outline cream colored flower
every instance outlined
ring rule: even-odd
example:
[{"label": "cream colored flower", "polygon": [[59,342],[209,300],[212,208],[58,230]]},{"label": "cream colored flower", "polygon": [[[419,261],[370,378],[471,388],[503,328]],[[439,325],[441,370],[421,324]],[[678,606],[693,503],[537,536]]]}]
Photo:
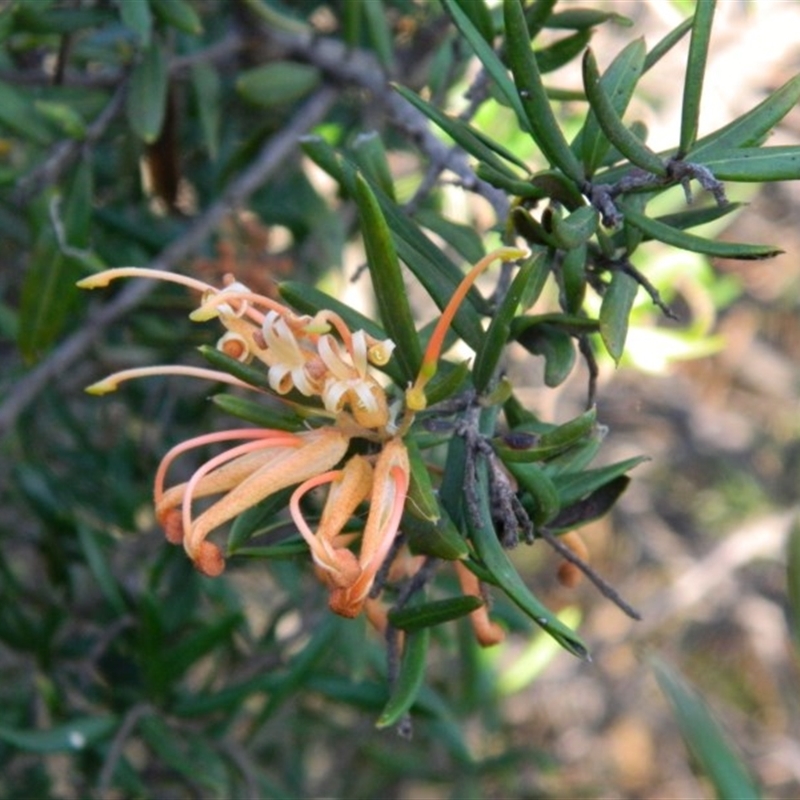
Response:
[{"label": "cream colored flower", "polygon": [[350,353],[343,349],[334,337],[328,334],[321,336],[317,344],[319,356],[328,370],[322,392],[323,403],[328,411],[337,412],[348,406],[357,422],[365,427],[372,428],[385,427],[389,421],[389,413],[385,393],[381,387],[369,372],[368,366],[366,334],[361,330],[352,334]]}]

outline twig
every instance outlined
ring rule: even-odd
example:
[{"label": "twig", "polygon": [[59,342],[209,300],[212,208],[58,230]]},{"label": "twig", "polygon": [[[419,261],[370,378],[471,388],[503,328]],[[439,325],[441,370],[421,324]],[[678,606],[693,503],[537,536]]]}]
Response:
[{"label": "twig", "polygon": [[100,772],[96,786],[96,795],[103,800],[110,787],[117,766],[122,756],[124,748],[128,740],[140,719],[154,713],[154,708],[148,703],[141,703],[134,706],[126,713],[120,726],[112,741]]},{"label": "twig", "polygon": [[388,575],[395,560],[399,552],[406,542],[406,536],[401,532],[395,538],[386,557],[377,572],[371,589],[368,596],[373,599],[378,597],[385,587]]},{"label": "twig", "polygon": [[[244,38],[235,32],[230,32],[218,41],[206,48],[172,58],[168,66],[169,77],[180,77],[194,64],[220,62],[242,50],[246,45]],[[124,77],[126,69],[114,68],[93,71],[88,73],[65,68],[59,85],[72,88],[111,89],[117,86]],[[34,69],[0,69],[0,78],[3,82],[18,86],[52,86],[55,82],[53,72],[34,67]]]},{"label": "twig", "polygon": [[[338,96],[338,92],[330,87],[322,87],[302,106],[286,127],[270,139],[248,169],[230,184],[226,192],[195,221],[185,234],[165,248],[147,267],[166,271],[199,248],[228,212],[241,204],[284,164],[286,159],[296,146],[297,139],[323,118]],[[152,282],[134,282],[127,286],[114,300],[98,309],[81,328],[55,349],[47,359],[17,383],[0,408],[0,437],[10,430],[23,410],[43,391],[50,386],[89,350],[96,340],[99,333],[141,303],[153,289]]]},{"label": "twig", "polygon": [[679,316],[664,302],[658,290],[641,271],[640,271],[629,261],[626,259],[620,263],[620,269],[634,279],[647,293],[653,302],[667,318],[675,321],[679,320]]},{"label": "twig", "polygon": [[258,797],[260,793],[260,789],[257,776],[257,769],[246,749],[237,742],[229,738],[222,738],[218,740],[218,746],[222,752],[228,756],[234,763],[241,773],[245,783],[245,797],[254,798]]},{"label": "twig", "polygon": [[53,150],[52,154],[41,164],[22,178],[12,194],[11,202],[23,207],[38,193],[44,188],[57,182],[63,174],[73,163],[84,149],[88,149],[94,142],[101,138],[111,123],[123,108],[127,87],[127,79],[123,79],[105,107],[87,129],[84,137],[80,140],[71,139],[60,142]]},{"label": "twig", "polygon": [[589,338],[586,334],[582,334],[577,337],[578,347],[586,365],[589,374],[586,407],[588,411],[595,405],[596,399],[597,382],[599,375],[599,368],[591,342]]},{"label": "twig", "polygon": [[546,528],[539,527],[536,534],[543,539],[566,560],[578,567],[603,595],[610,600],[632,619],[640,620],[642,615],[624,600],[616,590],[585,561],[578,556]]}]

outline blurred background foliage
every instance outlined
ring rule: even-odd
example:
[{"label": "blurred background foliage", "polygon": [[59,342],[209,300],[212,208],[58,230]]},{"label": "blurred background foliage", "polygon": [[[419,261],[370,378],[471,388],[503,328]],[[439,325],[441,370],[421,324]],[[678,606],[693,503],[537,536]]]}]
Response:
[{"label": "blurred background foliage", "polygon": [[[482,652],[464,621],[435,628],[425,684],[415,702],[413,739],[373,728],[387,697],[385,645],[362,622],[333,617],[305,559],[233,560],[223,579],[207,580],[158,531],[151,510],[152,473],[169,446],[220,424],[206,387],[174,380],[134,382],[99,402],[81,389],[114,368],[185,361],[214,333],[187,320],[191,300],[174,287],[122,286],[99,298],[81,296],[74,281],[103,266],[134,264],[180,269],[214,283],[228,270],[257,291],[272,293],[281,280],[317,286],[370,316],[374,313],[354,206],[307,152],[319,141],[346,153],[457,261],[474,261],[500,241],[505,194],[464,191],[463,152],[442,172],[451,141],[388,87],[385,75],[454,115],[460,113],[536,171],[548,165],[495,86],[479,81],[474,51],[453,23],[462,8],[479,30],[500,22],[500,7],[484,19],[473,4],[394,0],[274,3],[257,0],[12,0],[0,6],[0,355],[0,532],[0,791],[7,797],[617,797],[796,796],[800,789],[797,637],[800,584],[798,385],[798,192],[796,184],[729,184],[728,195],[743,206],[698,230],[710,239],[778,244],[785,253],[768,262],[714,259],[652,243],[632,257],[681,319],[671,322],[640,291],[619,365],[599,355],[598,417],[608,428],[603,463],[648,454],[613,514],[588,526],[593,564],[643,615],[634,623],[587,585],[568,591],[554,580],[559,559],[544,548],[517,548],[513,561],[530,586],[591,647],[591,664],[564,653],[497,591],[492,612],[512,632],[504,644]],[[700,118],[701,137],[754,107],[798,72],[796,4],[728,2],[717,8]],[[589,42],[603,68],[637,36],[651,48],[695,11],[693,2],[582,3],[591,16],[576,24],[577,2],[536,3],[545,24],[535,44],[562,130],[571,141],[585,118],[579,58]],[[654,152],[674,147],[681,124],[681,85],[688,46],[683,40],[638,85],[629,118],[643,120]],[[540,360],[512,344],[507,371],[521,401],[545,420],[563,423],[585,405],[587,373],[581,362],[554,388]],[[785,115],[768,144],[798,144],[800,120],[796,108]],[[677,187],[653,200],[659,216],[686,210]],[[423,322],[435,313],[430,299],[409,280],[410,302]],[[602,301],[588,297],[587,308],[596,317]]]}]

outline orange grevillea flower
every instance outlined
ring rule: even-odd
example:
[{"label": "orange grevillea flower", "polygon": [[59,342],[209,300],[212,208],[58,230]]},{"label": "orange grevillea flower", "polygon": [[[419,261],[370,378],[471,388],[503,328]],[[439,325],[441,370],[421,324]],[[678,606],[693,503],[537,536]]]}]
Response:
[{"label": "orange grevillea flower", "polygon": [[[351,331],[339,315],[326,309],[313,316],[299,314],[272,298],[255,293],[228,275],[222,289],[178,274],[130,267],[107,270],[78,282],[82,288],[98,288],[118,278],[138,277],[176,282],[200,293],[200,305],[189,315],[193,321],[217,320],[225,330],[216,347],[225,354],[242,362],[261,362],[267,374],[266,384],[278,397],[293,392],[317,404],[308,408],[309,418],[317,417],[318,426],[295,432],[255,428],[238,428],[199,436],[174,446],[163,458],[156,473],[154,491],[155,514],[169,541],[182,546],[198,570],[208,576],[218,576],[226,566],[222,550],[208,538],[216,529],[276,492],[295,486],[288,508],[296,527],[308,545],[318,577],[330,591],[329,607],[337,614],[353,618],[366,609],[368,618],[379,626],[385,623],[385,611],[370,595],[378,573],[391,554],[403,514],[410,481],[410,464],[404,439],[416,413],[426,407],[425,386],[435,373],[447,328],[472,283],[494,259],[511,260],[524,254],[515,248],[500,248],[473,266],[446,306],[429,342],[420,373],[405,394],[405,414],[396,424],[385,391],[371,369],[388,363],[395,343],[376,339],[362,330]],[[120,371],[88,387],[87,391],[103,395],[128,379],[152,375],[189,376],[264,391],[223,371],[171,364]],[[196,449],[222,444],[228,448],[206,460],[185,482],[168,485],[168,475],[175,460]],[[483,607],[471,615],[477,638],[483,645],[499,642],[503,635]],[[327,486],[327,495],[316,528],[303,516],[302,500],[310,491]],[[479,581],[465,567],[456,565],[463,592],[480,595]],[[348,527],[364,505],[367,509],[362,531],[354,531]],[[361,439],[360,454],[352,454],[351,443]]]},{"label": "orange grevillea flower", "polygon": [[[409,484],[409,465],[403,440],[391,436],[389,406],[384,389],[371,373],[371,364],[387,364],[395,344],[378,340],[361,331],[352,332],[338,315],[326,310],[313,317],[298,314],[273,299],[255,293],[229,278],[222,290],[180,275],[133,268],[121,268],[100,273],[80,282],[83,288],[101,287],[120,277],[143,277],[178,282],[201,293],[200,305],[189,317],[198,322],[217,318],[226,330],[216,346],[226,354],[242,361],[260,360],[266,368],[269,387],[279,396],[294,390],[321,403],[317,413],[328,419],[328,425],[297,432],[244,427],[200,436],[177,445],[165,455],[157,471],[154,492],[156,516],[170,542],[182,545],[198,570],[211,577],[221,574],[225,564],[222,550],[207,538],[213,531],[257,503],[283,489],[297,485],[289,509],[300,534],[307,540],[319,577],[331,590],[331,608],[344,616],[356,616],[363,607],[378,570],[389,553],[397,532]],[[121,382],[137,377],[161,374],[192,376],[247,388],[248,384],[221,371],[181,366],[161,366],[121,371],[89,387],[88,391],[100,394],[115,390]],[[167,487],[167,476],[175,459],[193,450],[223,443],[230,447],[206,461],[184,482]],[[312,530],[299,505],[306,492],[326,484],[329,492],[316,531]],[[369,510],[356,552],[351,549],[357,536],[344,530],[362,502],[369,501]],[[346,457],[353,438],[362,438],[380,447],[378,453]],[[195,504],[204,497],[212,502],[196,513]]]}]

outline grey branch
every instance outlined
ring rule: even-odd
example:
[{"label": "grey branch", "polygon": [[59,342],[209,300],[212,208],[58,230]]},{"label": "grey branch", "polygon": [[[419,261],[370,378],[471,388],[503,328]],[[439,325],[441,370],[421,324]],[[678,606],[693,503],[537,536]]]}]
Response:
[{"label": "grey branch", "polygon": [[[323,118],[336,99],[337,91],[329,86],[317,91],[298,111],[287,126],[269,140],[251,166],[229,185],[227,191],[194,222],[184,235],[169,245],[147,266],[152,269],[167,270],[197,250],[230,210],[240,205],[280,168],[295,148],[298,139]],[[4,435],[14,424],[21,412],[46,388],[56,381],[91,348],[99,333],[129,312],[144,300],[153,289],[152,282],[138,281],[130,284],[112,301],[101,306],[87,321],[85,325],[60,344],[42,363],[17,383],[0,407],[0,436]]]},{"label": "grey branch", "polygon": [[266,35],[289,56],[317,66],[335,83],[360,88],[369,92],[375,101],[384,106],[391,123],[411,138],[432,163],[455,174],[466,189],[482,196],[490,203],[498,219],[504,220],[508,212],[508,200],[504,193],[477,177],[461,148],[451,148],[432,133],[428,119],[392,89],[385,71],[376,58],[366,52],[347,48],[342,42],[313,36],[308,34],[292,34],[267,30]]}]

